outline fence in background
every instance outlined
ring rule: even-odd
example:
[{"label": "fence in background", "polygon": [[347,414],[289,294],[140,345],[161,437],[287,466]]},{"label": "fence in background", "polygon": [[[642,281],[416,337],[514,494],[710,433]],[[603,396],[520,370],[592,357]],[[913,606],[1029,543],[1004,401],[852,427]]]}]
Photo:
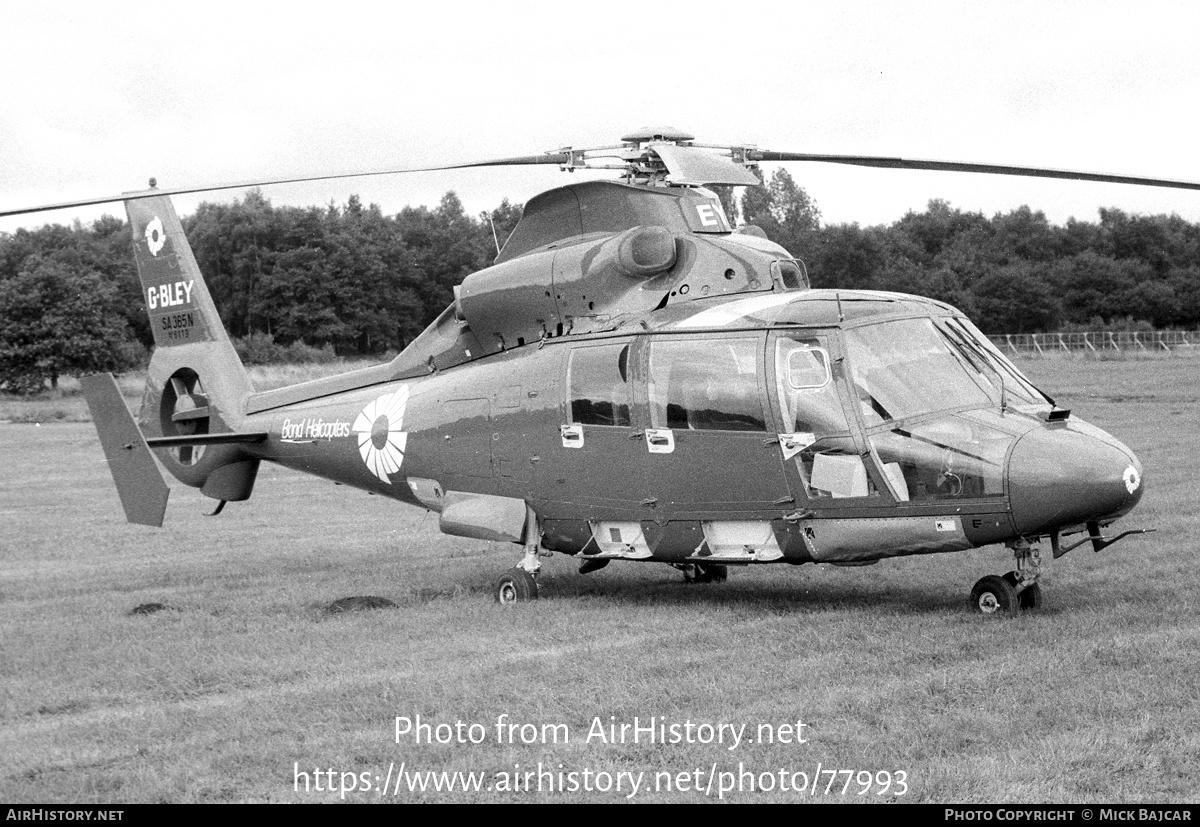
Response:
[{"label": "fence in background", "polygon": [[1085,332],[1063,333],[1009,334],[989,336],[990,340],[1003,352],[1013,355],[1045,355],[1057,353],[1160,353],[1200,353],[1200,331],[1168,331],[1138,332]]}]

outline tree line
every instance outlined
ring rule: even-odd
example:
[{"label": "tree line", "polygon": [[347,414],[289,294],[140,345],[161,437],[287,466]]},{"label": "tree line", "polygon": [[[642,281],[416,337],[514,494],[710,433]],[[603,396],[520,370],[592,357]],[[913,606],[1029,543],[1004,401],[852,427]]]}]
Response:
[{"label": "tree line", "polygon": [[756,224],[805,261],[814,287],[855,288],[913,293],[948,302],[965,312],[987,333],[1025,333],[1083,329],[1200,328],[1200,226],[1173,215],[1135,216],[1114,208],[1101,208],[1098,222],[1069,219],[1065,225],[1052,225],[1043,213],[1026,206],[992,216],[958,210],[942,200],[931,200],[924,212],[910,212],[891,225],[863,227],[856,223],[821,226],[818,208],[785,170],[778,170],[764,187],[747,189],[741,201],[742,220]]},{"label": "tree line", "polygon": [[[1049,332],[1063,329],[1200,327],[1200,227],[1175,216],[1134,216],[1117,209],[1100,209],[1098,222],[1071,220],[1060,227],[1029,206],[989,217],[936,200],[889,225],[822,224],[818,207],[784,169],[758,187],[745,188],[739,200],[730,189],[718,191],[731,217],[756,225],[806,263],[813,286],[915,293],[948,302],[968,313],[986,333]],[[434,208],[411,206],[391,216],[353,196],[344,206],[277,207],[256,190],[240,200],[225,204],[204,203],[182,223],[226,327],[235,339],[319,348],[349,356],[401,350],[453,300],[452,288],[468,274],[488,266],[520,216],[521,206],[507,202],[477,216],[468,215],[452,191]],[[52,226],[0,234],[0,384],[11,390],[35,390],[60,374],[127,367],[143,358],[152,341],[124,220],[106,216],[90,225]]]}]

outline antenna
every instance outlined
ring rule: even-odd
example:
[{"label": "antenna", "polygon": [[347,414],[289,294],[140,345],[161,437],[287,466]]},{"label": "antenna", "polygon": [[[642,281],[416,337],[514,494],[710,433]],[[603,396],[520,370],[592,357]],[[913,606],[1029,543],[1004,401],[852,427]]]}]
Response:
[{"label": "antenna", "polygon": [[498,240],[498,236],[496,230],[492,211],[489,210],[487,214],[491,228],[497,253],[498,256],[501,251],[501,246]]}]

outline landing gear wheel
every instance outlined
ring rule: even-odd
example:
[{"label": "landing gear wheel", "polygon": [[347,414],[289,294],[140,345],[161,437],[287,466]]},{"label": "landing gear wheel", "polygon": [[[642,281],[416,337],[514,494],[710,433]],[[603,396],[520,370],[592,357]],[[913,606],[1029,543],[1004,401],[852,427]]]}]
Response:
[{"label": "landing gear wheel", "polygon": [[728,577],[728,570],[727,566],[718,564],[709,564],[697,563],[695,569],[694,583],[716,583],[725,582]]},{"label": "landing gear wheel", "polygon": [[[1041,605],[1042,597],[1040,586],[1037,582],[1033,584],[1017,594],[1019,605],[1021,610],[1033,610],[1038,609]],[[1015,588],[1017,584],[1017,577],[1016,572],[1009,572],[1002,577]]]},{"label": "landing gear wheel", "polygon": [[1016,614],[1018,610],[1018,596],[1013,585],[1003,577],[990,575],[982,578],[976,583],[971,592],[970,605],[977,612],[987,615],[1004,615],[1011,616]]},{"label": "landing gear wheel", "polygon": [[534,576],[522,568],[515,568],[506,572],[498,578],[495,594],[495,599],[498,604],[505,605],[538,599],[538,586]]}]

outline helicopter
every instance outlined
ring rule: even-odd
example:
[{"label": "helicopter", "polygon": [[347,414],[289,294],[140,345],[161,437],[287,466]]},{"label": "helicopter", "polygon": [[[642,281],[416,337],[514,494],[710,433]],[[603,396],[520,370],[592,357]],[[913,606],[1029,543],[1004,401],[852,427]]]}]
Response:
[{"label": "helicopter", "polygon": [[521,560],[497,579],[493,597],[502,605],[537,599],[541,556],[570,555],[585,575],[616,561],[664,562],[701,584],[724,581],[730,567],[763,564],[862,566],[895,556],[954,552],[1003,543],[1016,558],[1012,572],[982,577],[970,591],[969,606],[978,613],[1009,616],[1041,605],[1041,542],[1049,541],[1055,559],[1088,542],[1096,552],[1143,528],[1105,537],[1104,529],[1136,507],[1145,487],[1143,463],[1119,440],[1073,415],[1040,390],[955,307],[919,296],[862,290],[812,289],[803,262],[754,227],[733,227],[711,186],[756,186],[759,162],[806,162],[1012,175],[1200,189],[1192,182],[988,164],[769,151],[750,145],[703,144],[672,127],[647,127],[624,136],[618,144],[424,169],[551,164],[565,170],[616,169],[619,179],[572,182],[531,198],[493,265],[469,275],[455,289],[453,303],[394,359],[386,363],[280,389],[256,391],[229,340],[169,196],[272,182],[183,190],[145,190],[0,215],[122,200],[128,216],[134,254],[155,342],[139,417],[131,415],[110,373],[83,377],[82,385],[128,521],[161,527],[170,490],[158,465],[223,506],[250,499],[261,462],[271,462],[438,513],[441,532],[519,546]]}]

